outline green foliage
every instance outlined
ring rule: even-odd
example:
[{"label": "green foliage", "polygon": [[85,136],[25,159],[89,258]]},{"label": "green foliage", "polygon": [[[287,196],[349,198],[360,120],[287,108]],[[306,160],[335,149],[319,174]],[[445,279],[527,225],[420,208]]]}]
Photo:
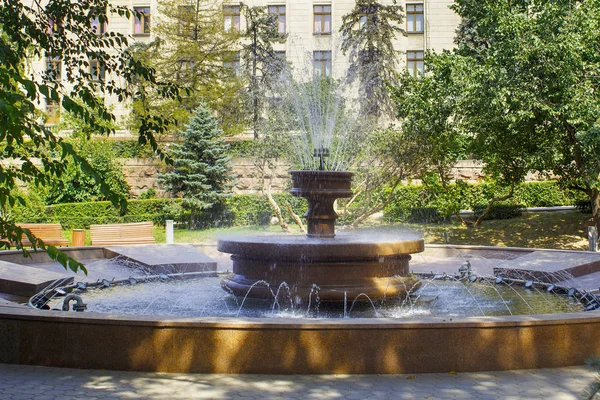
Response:
[{"label": "green foliage", "polygon": [[149,188],[148,190],[140,194],[139,199],[142,200],[151,199],[156,197],[156,190],[153,188]]},{"label": "green foliage", "polygon": [[107,142],[107,144],[110,148],[110,153],[116,158],[150,158],[154,156],[154,152],[146,146],[140,145],[137,141],[127,140],[112,140]]},{"label": "green foliage", "polygon": [[229,153],[232,158],[245,158],[254,157],[258,151],[258,148],[260,144],[258,141],[248,140],[241,140],[239,141],[234,141],[229,143],[230,148]]},{"label": "green foliage", "polygon": [[566,185],[578,188],[586,193],[591,202],[596,226],[600,226],[600,150],[598,110],[600,106],[599,76],[600,72],[600,56],[597,45],[600,40],[600,0],[564,1],[540,0],[513,1],[509,0],[456,0],[452,7],[460,16],[462,21],[458,31],[456,57],[468,60],[468,68],[463,69],[463,91],[460,108],[463,125],[468,131],[476,133],[476,147],[472,154],[485,160],[488,171],[497,173],[497,177],[515,181],[530,169],[542,173],[552,171]]},{"label": "green foliage", "polygon": [[206,107],[199,107],[187,126],[186,131],[181,133],[184,141],[180,144],[172,144],[170,153],[174,161],[171,171],[158,175],[159,182],[165,185],[166,190],[177,196],[183,196],[183,204],[189,211],[189,228],[196,227],[198,211],[211,209],[215,211],[220,209],[232,186],[234,177],[231,173],[230,157],[226,155],[228,147],[223,138],[216,119]]},{"label": "green foliage", "polygon": [[59,222],[65,228],[85,228],[92,224],[124,223],[133,222],[152,221],[156,224],[164,224],[165,219],[173,219],[178,220],[178,207],[181,203],[181,199],[150,199],[146,200],[129,200],[127,213],[123,215],[111,203],[107,201],[72,203],[59,204],[45,207],[43,214],[37,217],[35,221],[24,217],[16,222]]},{"label": "green foliage", "polygon": [[[236,226],[255,225],[260,225],[260,220],[263,213],[272,213],[272,209],[266,197],[258,195],[241,195],[239,194],[228,198],[226,210],[229,212],[232,219],[232,225]],[[307,210],[307,203],[305,199],[293,196],[287,193],[272,194],[274,199],[279,205],[289,204],[297,215],[303,215]],[[283,214],[287,223],[294,223],[292,217],[284,211]]]},{"label": "green foliage", "polygon": [[[45,125],[35,108],[41,103],[54,103],[86,124],[92,132],[110,134],[115,118],[100,99],[111,95],[126,103],[139,94],[130,84],[136,81],[146,81],[161,98],[178,98],[178,88],[173,85],[162,85],[157,82],[154,70],[135,60],[127,50],[129,45],[127,36],[112,32],[100,34],[92,27],[92,20],[97,19],[101,25],[113,16],[129,19],[135,12],[127,7],[117,6],[106,0],[83,0],[75,2],[56,0],[28,3],[17,0],[5,0],[0,8],[0,97],[0,142],[6,145],[2,148],[0,168],[0,209],[13,208],[18,201],[24,203],[21,197],[12,195],[18,184],[23,183],[30,186],[49,186],[66,173],[70,164],[74,164],[94,180],[102,193],[123,209],[126,202],[122,195],[111,193],[111,189],[72,145],[56,135]],[[149,144],[163,158],[154,135],[164,131],[172,119],[158,117],[151,113],[147,113],[140,119],[139,144]],[[0,217],[0,245],[8,248],[10,240],[22,249],[21,237],[24,231],[14,225],[10,215],[3,212]],[[36,75],[25,69],[46,56],[61,60],[62,67],[61,80],[53,70]],[[71,269],[83,268],[82,264],[31,236],[32,242],[36,248],[46,249],[49,255]],[[97,81],[89,67],[92,60],[97,61],[109,79]],[[29,140],[34,146],[24,146]]]},{"label": "green foliage", "polygon": [[[510,204],[494,204],[488,212],[484,215],[483,219],[487,220],[510,219],[520,217],[522,214],[522,206],[518,205]],[[485,210],[487,206],[481,205],[483,206],[476,206],[474,209],[475,217],[478,218],[482,215]]]},{"label": "green foliage", "polygon": [[[397,189],[394,199],[384,210],[386,218],[392,221],[408,221],[413,209],[415,215],[428,215],[423,219],[436,220],[434,212],[425,210],[436,209],[441,221],[452,215],[456,215],[462,209],[478,211],[484,209],[490,199],[503,195],[506,188],[493,183],[471,184],[460,182],[449,185],[445,190],[435,181],[425,181],[425,185],[403,186]],[[581,197],[581,193],[571,190],[564,190],[556,181],[548,181],[544,182],[529,182],[519,185],[515,190],[515,195],[508,201],[492,208],[492,212],[501,215],[512,215],[516,214],[515,208],[540,207],[568,205],[574,205]],[[493,216],[488,219],[498,219]]]},{"label": "green foliage", "polygon": [[[48,185],[38,189],[44,196],[46,204],[66,203],[86,201],[108,200],[108,196],[102,192],[94,179],[85,173],[81,167],[70,161],[66,170],[60,178]],[[73,144],[80,157],[84,158],[108,187],[112,193],[124,198],[129,196],[130,187],[122,171],[122,166],[117,162],[109,144],[104,141],[93,141],[82,139]]]},{"label": "green foliage", "polygon": [[159,0],[158,9],[161,16],[151,28],[156,39],[149,43],[136,43],[131,49],[136,58],[155,68],[163,81],[177,84],[186,90],[180,98],[164,101],[154,93],[144,80],[136,82],[136,88],[144,95],[137,98],[133,105],[133,117],[130,123],[133,129],[140,127],[140,120],[150,110],[163,116],[172,116],[180,127],[184,125],[200,105],[206,103],[216,114],[227,135],[243,132],[247,120],[241,115],[244,110],[241,94],[244,90],[244,80],[232,73],[230,66],[233,62],[238,34],[223,31],[222,1],[202,0],[184,3],[180,0]]},{"label": "green foliage", "polygon": [[398,34],[406,35],[403,29],[404,11],[402,6],[396,4],[395,0],[391,6],[375,0],[357,0],[355,6],[352,11],[342,17],[342,25],[340,29],[342,36],[341,50],[345,54],[349,53],[350,65],[348,72],[349,81],[359,80],[359,98],[362,114],[377,118],[382,115],[389,115],[392,108],[387,85],[394,85],[396,81],[397,52],[394,48],[393,42]]},{"label": "green foliage", "polygon": [[578,211],[584,214],[591,214],[592,212],[592,208],[591,204],[589,200],[578,200],[575,205]]},{"label": "green foliage", "polygon": [[245,17],[245,29],[240,35],[242,70],[242,74],[248,82],[248,109],[251,110],[252,126],[255,138],[259,138],[259,129],[269,90],[273,89],[274,83],[280,76],[286,66],[285,60],[277,54],[273,48],[273,44],[285,43],[288,34],[279,33],[276,14],[268,13],[268,6],[248,6],[241,3],[241,14]]},{"label": "green foliage", "polygon": [[402,124],[403,140],[416,143],[419,148],[424,154],[423,158],[428,169],[437,174],[442,185],[447,184],[447,176],[450,170],[458,160],[467,158],[468,154],[469,139],[460,128],[460,120],[456,115],[459,98],[462,88],[456,77],[456,69],[460,67],[451,61],[452,57],[449,53],[445,52],[439,55],[431,53],[426,54],[427,75],[416,77],[410,76],[407,71],[399,78],[397,86],[391,88],[392,96],[396,105],[397,116]]}]

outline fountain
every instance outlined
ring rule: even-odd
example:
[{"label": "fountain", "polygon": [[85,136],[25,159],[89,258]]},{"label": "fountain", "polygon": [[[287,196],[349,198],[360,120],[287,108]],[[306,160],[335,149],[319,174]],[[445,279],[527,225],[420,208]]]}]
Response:
[{"label": "fountain", "polygon": [[[232,254],[233,276],[222,281],[222,285],[225,290],[241,297],[264,298],[274,297],[271,287],[277,287],[284,283],[288,285],[295,302],[300,303],[306,302],[317,284],[319,297],[322,302],[341,302],[363,295],[363,300],[376,300],[393,297],[403,297],[413,289],[418,280],[409,274],[409,254],[424,251],[424,241],[415,235],[401,238],[369,238],[346,235],[335,236],[335,221],[337,217],[333,204],[336,198],[350,197],[353,193],[350,189],[352,173],[339,171],[306,170],[291,172],[293,184],[292,194],[306,198],[309,204],[308,211],[305,216],[308,220],[306,237],[294,236],[241,237],[222,239],[218,242],[218,251]],[[257,285],[256,281],[263,281],[269,285]]]}]

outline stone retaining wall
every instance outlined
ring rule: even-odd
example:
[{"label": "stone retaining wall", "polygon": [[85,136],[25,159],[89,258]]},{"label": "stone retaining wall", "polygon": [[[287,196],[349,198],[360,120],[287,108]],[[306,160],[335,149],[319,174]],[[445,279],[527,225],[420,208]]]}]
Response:
[{"label": "stone retaining wall", "polygon": [[[156,173],[164,167],[160,161],[152,159],[139,159],[121,159],[126,179],[131,186],[131,190],[135,197],[153,187],[161,196],[162,192],[158,184]],[[235,193],[258,193],[261,189],[260,175],[253,158],[240,158],[233,160],[233,172],[238,176],[237,183],[234,189]],[[472,182],[479,182],[482,178],[482,163],[475,160],[463,160],[458,162],[451,172],[451,179]],[[288,190],[290,186],[289,165],[281,164],[274,169],[266,168],[265,179],[273,192],[278,192]],[[527,176],[526,181],[535,181],[545,179],[533,174]]]}]

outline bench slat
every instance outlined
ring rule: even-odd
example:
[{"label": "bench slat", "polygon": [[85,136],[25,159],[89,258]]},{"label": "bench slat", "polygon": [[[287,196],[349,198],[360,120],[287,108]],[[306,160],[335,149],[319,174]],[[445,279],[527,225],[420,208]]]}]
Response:
[{"label": "bench slat", "polygon": [[153,224],[150,220],[146,222],[121,224],[90,225],[90,234],[92,245],[110,245],[133,244],[148,244],[155,243],[155,240],[152,234],[153,228]]},{"label": "bench slat", "polygon": [[[69,240],[63,238],[62,226],[59,224],[41,224],[31,223],[29,224],[17,224],[20,228],[29,229],[32,234],[43,241],[46,245],[65,246],[69,246]],[[22,245],[31,246],[32,244],[25,235],[22,239]]]}]

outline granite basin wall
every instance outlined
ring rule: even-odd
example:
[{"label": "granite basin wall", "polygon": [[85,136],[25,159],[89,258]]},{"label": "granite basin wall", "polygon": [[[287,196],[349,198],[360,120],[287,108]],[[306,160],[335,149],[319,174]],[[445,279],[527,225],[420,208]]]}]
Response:
[{"label": "granite basin wall", "polygon": [[5,363],[93,369],[173,372],[218,373],[309,374],[390,374],[457,371],[461,372],[559,367],[583,364],[586,359],[600,355],[600,341],[596,338],[600,327],[600,312],[569,314],[451,319],[433,319],[401,322],[389,319],[307,320],[164,319],[158,317],[63,313],[0,306],[0,362]]}]

